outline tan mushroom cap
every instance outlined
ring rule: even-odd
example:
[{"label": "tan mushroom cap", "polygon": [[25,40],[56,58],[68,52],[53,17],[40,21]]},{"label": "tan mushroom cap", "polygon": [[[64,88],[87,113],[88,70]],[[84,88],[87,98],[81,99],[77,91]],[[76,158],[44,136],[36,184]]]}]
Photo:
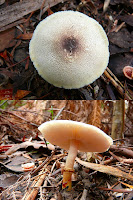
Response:
[{"label": "tan mushroom cap", "polygon": [[105,32],[102,27],[97,21],[90,17],[82,13],[75,11],[60,11],[62,12],[57,12],[49,16],[43,20],[39,23],[35,30],[32,38],[30,42],[29,49],[30,57],[35,67],[40,75],[48,82],[58,87],[62,87],[68,89],[80,88],[93,82],[102,75],[108,64],[109,58],[109,51],[108,47],[109,43]]},{"label": "tan mushroom cap", "polygon": [[77,142],[78,146],[78,150],[82,151],[83,152],[103,152],[107,150],[113,143],[113,141],[111,137],[110,137],[101,130],[98,128],[92,125],[85,124],[85,123],[68,120],[54,120],[46,122],[39,126],[39,128],[38,128],[43,135],[46,140],[55,145],[57,145],[67,150],[69,149],[71,142],[75,140]]}]

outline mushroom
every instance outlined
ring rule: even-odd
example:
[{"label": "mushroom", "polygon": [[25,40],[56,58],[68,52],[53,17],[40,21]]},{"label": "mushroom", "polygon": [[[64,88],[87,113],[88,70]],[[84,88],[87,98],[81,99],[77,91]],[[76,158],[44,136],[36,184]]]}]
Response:
[{"label": "mushroom", "polygon": [[68,89],[73,89],[80,88],[93,82],[102,75],[108,64],[109,58],[109,51],[108,47],[109,43],[105,32],[102,27],[97,21],[90,17],[82,13],[75,11],[61,11],[53,14],[49,16],[40,22],[34,31],[33,36],[31,40],[29,45],[29,49],[30,57],[35,67],[40,75],[48,82],[52,84],[57,87]]},{"label": "mushroom", "polygon": [[131,80],[133,80],[133,67],[131,66],[126,66],[123,68],[123,72],[125,76],[126,77]]},{"label": "mushroom", "polygon": [[105,134],[103,131],[96,127],[92,125],[87,124],[70,120],[52,120],[47,122],[46,122],[39,126],[39,128],[38,128],[43,135],[46,140],[55,145],[57,145],[66,150],[68,150],[68,155],[63,173],[63,181],[62,188],[64,188],[68,187],[68,191],[70,191],[72,187],[71,178],[71,176],[74,171],[73,167],[74,165],[75,159],[77,155],[78,150],[82,151],[83,152],[103,152],[107,150],[113,143],[113,142],[112,138]]}]

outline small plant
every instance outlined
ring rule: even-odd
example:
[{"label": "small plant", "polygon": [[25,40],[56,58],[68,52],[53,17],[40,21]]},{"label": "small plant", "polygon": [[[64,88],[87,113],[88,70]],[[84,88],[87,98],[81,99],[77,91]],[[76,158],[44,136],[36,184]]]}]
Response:
[{"label": "small plant", "polygon": [[8,105],[8,101],[7,103],[8,100],[0,100],[0,108],[2,109],[6,109]]},{"label": "small plant", "polygon": [[51,120],[54,120],[54,114],[53,107],[52,105],[50,110],[47,111],[51,113]]},{"label": "small plant", "polygon": [[26,101],[22,100],[0,100],[0,108],[3,109],[16,109],[26,104],[28,102],[25,100]]}]

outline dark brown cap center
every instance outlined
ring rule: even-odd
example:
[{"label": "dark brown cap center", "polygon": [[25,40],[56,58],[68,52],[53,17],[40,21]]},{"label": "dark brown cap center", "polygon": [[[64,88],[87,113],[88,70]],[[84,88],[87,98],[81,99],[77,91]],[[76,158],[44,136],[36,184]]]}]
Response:
[{"label": "dark brown cap center", "polygon": [[68,53],[73,54],[77,51],[78,45],[78,40],[74,38],[70,37],[63,39],[62,44],[63,49],[67,51]]}]

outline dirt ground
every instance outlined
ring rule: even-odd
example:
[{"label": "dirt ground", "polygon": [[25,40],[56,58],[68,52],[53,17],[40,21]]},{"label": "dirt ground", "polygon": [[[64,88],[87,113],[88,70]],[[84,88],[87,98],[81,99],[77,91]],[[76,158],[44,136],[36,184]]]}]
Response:
[{"label": "dirt ground", "polygon": [[[111,99],[113,100],[123,98],[131,100],[133,96],[132,74],[133,60],[132,54],[133,50],[133,34],[132,30],[133,22],[133,17],[132,13],[133,5],[133,0],[73,0],[40,0],[36,1],[30,0],[19,0],[21,1],[13,0],[12,1],[4,0],[0,2],[0,99],[45,99],[76,100]],[[49,15],[56,12],[65,10],[76,10],[85,14],[97,20],[103,27],[107,34],[109,41],[110,58],[109,62],[108,69],[102,76],[90,85],[80,89],[67,90],[65,89],[55,87],[47,82],[39,76],[29,57],[29,43],[33,33],[38,23]],[[124,66],[130,66],[131,70],[125,74],[123,72]]]}]

